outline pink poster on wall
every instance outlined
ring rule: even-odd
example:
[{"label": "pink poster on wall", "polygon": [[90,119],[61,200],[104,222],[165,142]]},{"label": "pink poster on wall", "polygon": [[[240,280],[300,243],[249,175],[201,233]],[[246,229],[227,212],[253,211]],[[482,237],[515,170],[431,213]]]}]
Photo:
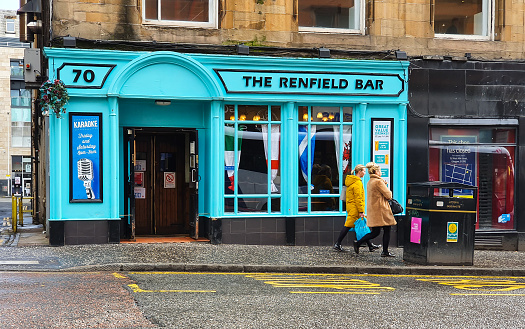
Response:
[{"label": "pink poster on wall", "polygon": [[421,230],[422,218],[412,217],[411,220],[411,225],[410,242],[420,244],[421,242]]}]

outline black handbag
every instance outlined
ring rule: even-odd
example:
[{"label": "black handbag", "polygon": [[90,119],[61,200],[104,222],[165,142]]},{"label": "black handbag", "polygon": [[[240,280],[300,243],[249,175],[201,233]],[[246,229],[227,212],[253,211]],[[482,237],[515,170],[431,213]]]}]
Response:
[{"label": "black handbag", "polygon": [[394,199],[392,199],[388,201],[391,208],[391,210],[394,215],[402,213],[404,209],[403,208],[400,203],[396,200]]}]

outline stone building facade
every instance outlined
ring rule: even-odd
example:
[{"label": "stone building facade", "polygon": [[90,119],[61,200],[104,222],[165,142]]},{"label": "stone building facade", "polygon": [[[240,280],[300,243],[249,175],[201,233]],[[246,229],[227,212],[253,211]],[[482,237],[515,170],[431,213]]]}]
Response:
[{"label": "stone building facade", "polygon": [[[0,196],[6,196],[11,194],[12,190],[12,182],[14,178],[14,170],[18,170],[18,166],[22,167],[22,159],[25,159],[30,165],[31,147],[31,124],[30,120],[31,106],[30,97],[26,99],[26,93],[22,92],[22,97],[19,90],[24,90],[23,61],[24,55],[24,48],[28,48],[29,44],[21,43],[18,38],[18,25],[19,19],[15,11],[4,10],[0,10]],[[13,134],[12,127],[17,125],[17,116],[13,117],[13,108],[15,112],[25,110],[29,116],[29,122],[21,123],[22,125],[26,125],[26,129],[23,128],[15,132],[15,141],[13,141]],[[25,145],[17,136],[21,137],[18,133],[25,134],[26,139]],[[25,175],[30,178],[26,181],[30,183],[31,171]]]},{"label": "stone building facade", "polygon": [[[525,71],[521,62],[524,58],[525,24],[523,18],[525,3],[504,0],[478,0],[466,1],[432,0],[380,1],[376,0],[319,2],[312,0],[185,0],[166,2],[159,0],[52,0],[51,5],[45,1],[33,18],[42,22],[44,32],[38,39],[37,47],[69,47],[126,51],[133,53],[162,51],[210,55],[218,54],[281,57],[333,58],[343,60],[370,59],[411,61],[407,76],[403,77],[408,84],[406,163],[406,182],[448,179],[444,168],[451,163],[440,163],[446,157],[438,150],[453,147],[441,140],[450,134],[460,133],[474,144],[471,151],[477,155],[467,164],[475,166],[476,176],[469,183],[480,186],[481,203],[493,203],[485,211],[483,225],[476,227],[477,244],[486,248],[525,249],[525,197],[519,186],[525,186],[525,176],[520,171],[520,160],[525,161],[525,142],[520,131],[525,128],[525,100],[521,97],[525,82],[520,78]],[[502,178],[513,188],[502,188]],[[252,225],[243,221],[240,225],[245,229]],[[43,67],[53,68],[44,58]],[[236,234],[248,233],[236,228]]]}]

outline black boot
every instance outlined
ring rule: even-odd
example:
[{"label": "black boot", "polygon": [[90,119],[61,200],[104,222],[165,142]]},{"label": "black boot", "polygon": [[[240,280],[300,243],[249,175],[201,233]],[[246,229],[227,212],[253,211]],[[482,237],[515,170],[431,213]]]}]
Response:
[{"label": "black boot", "polygon": [[367,246],[369,247],[369,251],[372,252],[375,250],[380,248],[382,246],[380,245],[376,245],[372,243],[371,243]]}]

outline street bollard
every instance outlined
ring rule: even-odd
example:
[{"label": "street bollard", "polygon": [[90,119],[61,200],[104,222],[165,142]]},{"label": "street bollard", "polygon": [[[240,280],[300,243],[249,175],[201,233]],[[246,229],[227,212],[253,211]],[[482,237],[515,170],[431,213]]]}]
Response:
[{"label": "street bollard", "polygon": [[23,195],[19,195],[21,196],[18,199],[19,204],[18,205],[18,218],[19,224],[22,228],[23,226]]},{"label": "street bollard", "polygon": [[12,197],[12,227],[13,233],[16,233],[17,231],[17,198],[14,194]]}]

